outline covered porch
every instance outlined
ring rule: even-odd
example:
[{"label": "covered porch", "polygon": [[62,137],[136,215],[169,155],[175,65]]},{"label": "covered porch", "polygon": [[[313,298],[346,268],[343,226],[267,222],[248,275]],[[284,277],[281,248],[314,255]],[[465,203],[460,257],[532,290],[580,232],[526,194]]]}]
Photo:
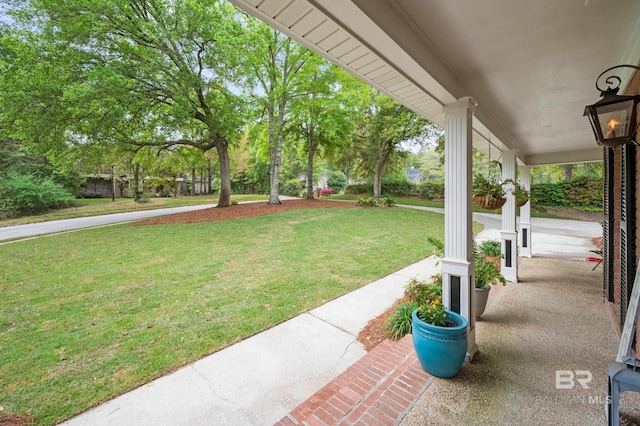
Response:
[{"label": "covered porch", "polygon": [[[389,425],[492,424],[561,424],[572,425],[603,424],[607,391],[605,365],[615,357],[619,341],[613,333],[608,313],[601,299],[601,274],[593,271],[588,263],[562,259],[540,257],[523,260],[521,267],[521,283],[492,290],[492,298],[481,322],[477,322],[477,343],[482,348],[472,363],[466,363],[454,379],[441,379],[430,377],[422,370],[414,355],[410,335],[398,342],[386,341],[281,419],[278,425]],[[640,419],[639,400],[635,394],[625,394],[620,409],[627,424],[636,424]],[[574,386],[557,389],[556,372],[571,371],[589,380],[584,388],[576,379]]]},{"label": "covered porch", "polygon": [[[605,160],[606,206],[605,235],[605,279],[610,302],[615,303],[614,260],[614,232],[615,167],[616,149],[598,147],[587,120],[583,115],[584,108],[598,100],[595,82],[602,71],[618,64],[638,64],[640,60],[640,4],[632,0],[621,0],[612,5],[602,1],[580,0],[524,3],[493,0],[480,3],[470,0],[457,1],[377,0],[231,0],[234,4],[279,30],[445,129],[445,256],[443,260],[444,304],[469,319],[468,358],[472,359],[477,350],[473,310],[472,213],[472,147],[484,151],[500,162],[502,181],[517,181],[529,189],[531,166]],[[509,282],[519,282],[519,258],[536,255],[529,203],[522,207],[517,222],[515,197],[506,183],[506,203],[502,209],[502,273]],[[621,92],[636,91],[638,85],[629,84],[634,74],[629,68],[618,71]],[[632,266],[621,275],[634,277],[636,251],[624,249],[625,265]],[[636,216],[635,203],[628,203],[627,216]],[[636,158],[631,147],[622,157]],[[635,168],[626,167],[627,173],[635,173]],[[623,323],[624,307],[618,322]],[[622,292],[631,294],[627,285]]]},{"label": "covered porch", "polygon": [[[503,357],[496,355],[503,364],[481,371],[514,391],[513,397],[481,387],[487,401],[470,390],[471,400],[490,411],[493,403],[515,416],[524,414],[504,407],[524,407],[536,393],[527,391],[519,378],[546,370],[521,368],[512,360],[531,361],[561,369],[560,360],[576,359],[601,372],[613,356],[631,292],[637,261],[636,248],[640,239],[635,224],[638,218],[637,155],[634,145],[612,148],[597,146],[583,109],[599,100],[595,82],[602,71],[619,64],[639,65],[640,59],[640,2],[629,0],[610,2],[583,0],[525,2],[489,1],[349,0],[232,0],[236,5],[310,48],[445,129],[445,256],[443,260],[444,304],[469,319],[468,359],[480,351],[479,364],[500,340],[482,342],[481,333],[497,338],[534,326],[534,346],[530,347],[515,334]],[[502,180],[516,180],[529,188],[531,166],[604,160],[604,274],[591,271],[589,264],[554,263],[534,258],[537,254],[529,204],[522,208],[517,222],[514,196],[509,194],[503,208],[500,234],[503,255],[502,274],[514,284],[502,293],[511,297],[494,324],[476,324],[473,311],[472,202],[472,148],[492,153],[501,164]],[[625,68],[618,73],[621,94],[640,95],[640,74]],[[538,406],[539,422],[546,423],[559,406]],[[603,341],[582,345],[593,333],[589,327],[600,327]],[[552,346],[542,338],[562,322]],[[451,402],[454,413],[474,406]],[[588,315],[578,321],[567,314],[576,310]],[[591,423],[595,417],[568,424]],[[587,406],[574,410],[591,414]],[[540,275],[540,267],[550,276]]]}]

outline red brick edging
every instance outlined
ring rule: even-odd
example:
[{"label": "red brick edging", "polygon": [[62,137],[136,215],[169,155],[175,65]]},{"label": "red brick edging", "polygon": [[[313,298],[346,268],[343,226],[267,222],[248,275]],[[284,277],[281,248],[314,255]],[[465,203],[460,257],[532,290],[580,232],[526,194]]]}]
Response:
[{"label": "red brick edging", "polygon": [[420,365],[415,355],[411,334],[397,342],[387,340],[383,342],[279,421],[276,426],[303,425],[307,426],[362,425],[398,425],[432,381],[431,377]]}]

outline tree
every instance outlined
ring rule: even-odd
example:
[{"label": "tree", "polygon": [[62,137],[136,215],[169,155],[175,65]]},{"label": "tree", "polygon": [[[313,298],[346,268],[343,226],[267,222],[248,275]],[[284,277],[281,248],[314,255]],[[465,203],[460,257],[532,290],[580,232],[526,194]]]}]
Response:
[{"label": "tree", "polygon": [[373,190],[375,199],[379,200],[381,194],[382,178],[385,168],[394,155],[398,156],[400,154],[398,150],[400,143],[410,141],[423,142],[424,138],[432,134],[435,130],[432,124],[427,120],[419,116],[387,96],[382,94],[376,94],[372,100],[372,104],[366,117],[365,136],[367,142],[366,161],[373,169]]},{"label": "tree", "polygon": [[246,25],[250,40],[243,48],[246,52],[246,66],[250,73],[247,77],[253,86],[259,88],[252,94],[259,107],[266,115],[270,164],[270,181],[269,204],[280,204],[279,194],[280,176],[286,120],[289,104],[291,100],[303,94],[302,89],[303,75],[309,75],[301,71],[313,54],[307,49],[275,30],[245,14]]},{"label": "tree", "polygon": [[348,114],[339,85],[337,78],[337,68],[322,60],[310,73],[302,87],[308,92],[306,96],[300,96],[292,101],[291,110],[292,108],[290,127],[301,137],[307,158],[307,176],[306,199],[313,199],[314,165],[315,155],[319,148],[323,147],[329,150],[336,147],[345,145],[353,129],[352,123],[348,118]]},{"label": "tree", "polygon": [[230,89],[237,80],[238,55],[243,42],[240,22],[234,18],[235,9],[220,0],[201,1],[185,0],[176,2],[167,0],[32,0],[14,14],[23,23],[22,30],[48,48],[53,56],[64,58],[62,70],[78,69],[78,74],[63,73],[72,77],[58,86],[62,90],[54,93],[47,105],[57,105],[63,99],[69,107],[54,115],[51,121],[64,123],[64,136],[68,138],[70,133],[81,139],[95,141],[99,137],[119,143],[166,148],[177,145],[190,145],[204,152],[215,148],[220,162],[221,184],[219,207],[230,206],[230,174],[228,148],[238,137],[243,123],[243,100]]}]

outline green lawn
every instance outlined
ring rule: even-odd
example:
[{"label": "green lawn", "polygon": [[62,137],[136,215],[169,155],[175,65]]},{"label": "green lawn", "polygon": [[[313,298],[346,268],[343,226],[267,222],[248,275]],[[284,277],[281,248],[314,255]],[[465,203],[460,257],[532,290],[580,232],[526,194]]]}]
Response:
[{"label": "green lawn", "polygon": [[[0,227],[21,224],[43,222],[53,220],[92,216],[143,210],[148,210],[192,205],[211,204],[217,203],[218,199],[218,195],[205,195],[190,197],[189,196],[158,198],[150,198],[148,203],[137,203],[131,198],[116,198],[115,203],[109,198],[85,199],[78,199],[74,201],[74,205],[67,208],[52,210],[48,212],[38,215],[6,220],[0,220]],[[230,199],[240,202],[246,201],[267,200],[267,195],[240,195],[232,195]]]},{"label": "green lawn", "polygon": [[206,223],[145,226],[119,225],[0,245],[0,404],[6,413],[32,413],[37,424],[51,425],[190,362],[283,321],[430,255],[430,247],[425,243],[427,236],[443,237],[443,215],[410,209],[334,209],[297,210],[245,219]]},{"label": "green lawn", "polygon": [[[398,204],[429,207],[438,208],[444,208],[444,202],[442,201],[438,202],[434,201],[421,199],[400,197],[393,197],[397,205]],[[563,217],[542,212],[532,208],[531,213],[532,217],[563,219],[565,218]],[[351,200],[355,201],[358,198],[363,196],[361,195],[334,195],[329,198],[335,200]],[[486,210],[474,205],[473,210],[474,212],[500,214],[502,209],[494,210]],[[519,215],[519,208],[516,209],[516,214]]]}]

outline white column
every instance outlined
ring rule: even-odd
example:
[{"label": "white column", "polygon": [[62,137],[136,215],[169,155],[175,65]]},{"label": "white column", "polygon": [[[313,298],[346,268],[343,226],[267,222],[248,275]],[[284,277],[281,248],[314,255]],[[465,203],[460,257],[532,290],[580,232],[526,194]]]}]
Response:
[{"label": "white column", "polygon": [[459,313],[469,321],[467,359],[472,359],[477,350],[475,338],[474,289],[474,277],[475,265],[473,261],[472,237],[472,115],[475,104],[472,98],[463,98],[455,102],[444,106],[443,111],[445,115],[445,254],[442,260],[443,286],[443,302],[447,308]]},{"label": "white column", "polygon": [[[531,224],[531,202],[529,201],[520,208],[519,236],[520,252],[520,256],[531,258],[532,257]],[[531,166],[520,166],[520,183],[531,195]]]},{"label": "white column", "polygon": [[[517,248],[516,213],[516,207],[513,183],[504,183],[504,187],[506,194],[506,202],[502,209],[502,220],[501,243],[502,251],[501,268],[501,272],[507,281],[513,282],[517,282],[517,259],[518,261]],[[515,182],[516,178],[516,150],[502,151],[502,180],[504,181],[509,179]]]}]

